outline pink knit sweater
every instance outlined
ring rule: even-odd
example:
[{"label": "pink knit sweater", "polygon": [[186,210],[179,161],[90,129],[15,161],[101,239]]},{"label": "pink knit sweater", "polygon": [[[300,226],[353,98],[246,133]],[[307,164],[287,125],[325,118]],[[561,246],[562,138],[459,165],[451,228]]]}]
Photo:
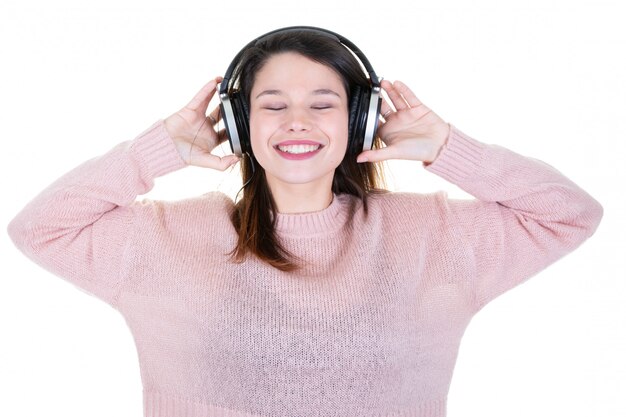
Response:
[{"label": "pink knit sweater", "polygon": [[227,253],[235,246],[236,234],[229,217],[234,201],[218,191],[179,201],[135,200],[153,187],[155,178],[185,167],[161,119],[133,140],[123,142],[102,156],[88,160],[53,183],[26,206],[7,227],[16,246],[39,265],[110,304],[123,315],[136,341],[144,393],[145,417],[358,416],[442,417],[446,415],[446,399],[461,338],[473,315],[488,302],[572,251],[595,232],[604,211],[597,201],[549,165],[498,146],[481,143],[452,127],[448,142],[436,160],[425,168],[475,196],[475,200],[450,200],[444,192],[430,194],[392,193],[371,196],[368,216],[352,196],[336,195],[331,205],[322,211],[302,214],[279,214],[277,229],[287,249],[309,261],[300,273],[283,273],[253,258],[240,265],[229,262]]}]

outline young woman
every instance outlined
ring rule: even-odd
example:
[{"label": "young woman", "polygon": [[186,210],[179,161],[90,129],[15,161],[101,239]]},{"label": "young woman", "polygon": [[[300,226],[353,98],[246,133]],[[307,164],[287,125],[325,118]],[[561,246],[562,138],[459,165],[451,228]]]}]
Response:
[{"label": "young woman", "polygon": [[[113,306],[124,315],[137,343],[144,389],[145,416],[445,416],[447,395],[462,334],[475,313],[493,299],[572,251],[595,232],[604,211],[599,203],[550,165],[471,138],[427,108],[404,83],[384,81],[379,84],[389,97],[376,112],[377,134],[373,146],[363,148],[364,107],[355,100],[378,83],[366,75],[345,41],[321,29],[301,28],[274,32],[250,44],[236,60],[232,74],[209,81],[184,108],[99,157],[87,161],[53,183],[25,207],[7,228],[16,246],[36,262]],[[135,199],[152,188],[155,178],[190,165],[222,170],[238,162],[242,164],[243,196],[237,203],[218,191],[176,202]],[[476,197],[472,200],[450,200],[443,192],[431,194],[395,193],[383,191],[376,162],[388,159],[413,160]],[[222,91],[241,100],[240,118],[228,120],[223,107],[206,112],[219,84]],[[220,158],[210,153],[220,142],[243,135],[241,154]],[[217,128],[224,117],[227,130]]]}]

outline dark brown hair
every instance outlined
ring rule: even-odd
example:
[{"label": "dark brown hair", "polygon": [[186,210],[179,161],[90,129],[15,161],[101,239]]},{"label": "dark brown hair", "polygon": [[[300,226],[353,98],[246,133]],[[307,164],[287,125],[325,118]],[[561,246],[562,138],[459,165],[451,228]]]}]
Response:
[{"label": "dark brown hair", "polygon": [[[286,52],[297,53],[331,68],[340,75],[349,99],[357,88],[370,88],[370,84],[359,62],[349,50],[334,39],[319,33],[308,31],[292,31],[287,33],[277,33],[264,38],[245,51],[238,65],[233,72],[233,79],[237,80],[233,88],[239,90],[249,110],[250,106],[250,95],[257,73],[273,55]],[[241,172],[244,183],[243,189],[243,197],[237,202],[231,219],[238,233],[238,242],[231,254],[234,262],[243,262],[248,251],[281,271],[292,271],[298,268],[296,261],[298,258],[282,246],[275,232],[275,223],[277,208],[265,176],[265,172],[252,155],[241,159]],[[384,192],[384,178],[381,166],[373,162],[357,163],[354,147],[348,146],[347,151],[340,165],[336,168],[331,190],[335,194],[352,194],[362,201],[365,213],[367,213],[367,195],[373,192]],[[382,147],[380,138],[375,138],[374,149]]]}]

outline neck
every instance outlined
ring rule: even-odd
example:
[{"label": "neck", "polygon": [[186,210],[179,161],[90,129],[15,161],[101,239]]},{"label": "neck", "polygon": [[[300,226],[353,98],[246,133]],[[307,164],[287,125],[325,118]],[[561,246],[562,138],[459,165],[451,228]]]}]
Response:
[{"label": "neck", "polygon": [[279,213],[302,213],[319,211],[328,208],[333,200],[332,183],[330,183],[326,186],[322,187],[318,184],[296,184],[270,183],[269,185]]}]

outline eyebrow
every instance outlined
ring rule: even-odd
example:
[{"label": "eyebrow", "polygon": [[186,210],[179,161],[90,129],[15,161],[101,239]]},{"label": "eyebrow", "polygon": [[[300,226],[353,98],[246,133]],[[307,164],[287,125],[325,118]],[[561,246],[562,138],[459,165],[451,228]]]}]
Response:
[{"label": "eyebrow", "polygon": [[[317,89],[312,92],[315,95],[324,95],[328,94],[333,95],[340,97],[340,95],[336,92],[330,89],[323,88],[321,89]],[[284,93],[280,90],[276,90],[275,89],[271,90],[267,90],[263,91],[256,96],[256,99],[264,95],[281,95]]]}]

